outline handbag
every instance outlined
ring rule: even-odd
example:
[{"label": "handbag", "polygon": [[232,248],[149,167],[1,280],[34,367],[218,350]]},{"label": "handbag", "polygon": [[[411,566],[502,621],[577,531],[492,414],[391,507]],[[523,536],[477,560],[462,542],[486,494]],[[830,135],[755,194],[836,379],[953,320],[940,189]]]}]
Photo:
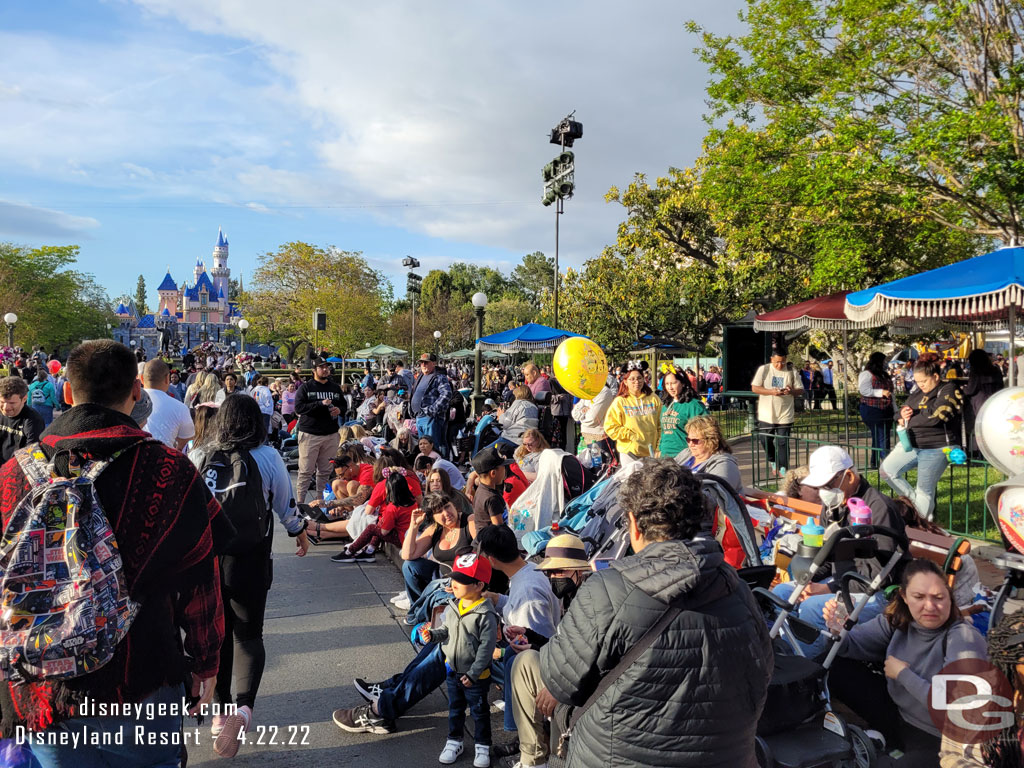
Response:
[{"label": "handbag", "polygon": [[731,589],[726,578],[721,574],[714,584],[696,598],[691,595],[682,595],[674,600],[656,623],[648,629],[636,644],[632,646],[613,668],[602,677],[596,688],[580,707],[559,704],[552,715],[551,742],[551,753],[563,760],[567,758],[572,729],[586,712],[654,642],[683,610],[695,610],[729,594]]}]

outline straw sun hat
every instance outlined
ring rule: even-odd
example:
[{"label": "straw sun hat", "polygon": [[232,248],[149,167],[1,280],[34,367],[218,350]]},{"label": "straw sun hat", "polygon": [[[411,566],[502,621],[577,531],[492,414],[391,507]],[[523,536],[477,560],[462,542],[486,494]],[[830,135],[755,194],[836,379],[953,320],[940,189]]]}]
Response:
[{"label": "straw sun hat", "polygon": [[545,550],[546,557],[537,567],[542,570],[573,569],[589,569],[590,566],[582,539],[572,534],[559,534],[549,541]]}]

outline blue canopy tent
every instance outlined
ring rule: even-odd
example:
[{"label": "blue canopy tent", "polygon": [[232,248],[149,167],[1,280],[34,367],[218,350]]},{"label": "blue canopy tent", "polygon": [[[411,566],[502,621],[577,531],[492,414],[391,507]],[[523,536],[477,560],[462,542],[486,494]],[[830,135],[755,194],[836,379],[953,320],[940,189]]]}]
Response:
[{"label": "blue canopy tent", "polygon": [[[849,294],[846,298],[845,315],[853,321],[868,321],[875,325],[894,323],[947,321],[960,326],[966,325],[978,330],[1008,328],[1011,340],[1015,337],[1017,308],[1024,306],[1024,247],[1006,247],[986,254],[878,286]],[[1010,363],[1010,385],[1016,381],[1016,360],[1011,346]]]},{"label": "blue canopy tent", "polygon": [[533,351],[554,351],[565,338],[581,336],[577,334],[534,323],[528,323],[520,327],[476,339],[478,345],[484,349],[494,349],[504,352]]}]

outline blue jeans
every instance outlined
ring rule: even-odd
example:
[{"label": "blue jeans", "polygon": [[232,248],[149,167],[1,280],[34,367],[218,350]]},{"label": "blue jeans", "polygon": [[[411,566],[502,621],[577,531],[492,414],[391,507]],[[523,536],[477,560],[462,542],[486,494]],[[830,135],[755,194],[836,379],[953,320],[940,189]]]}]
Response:
[{"label": "blue jeans", "polygon": [[503,690],[503,697],[505,705],[503,725],[506,732],[514,732],[518,730],[514,719],[513,712],[511,673],[513,663],[518,654],[509,649],[504,659],[493,661],[491,665],[491,678],[495,685],[501,685]]},{"label": "blue jeans", "polygon": [[861,403],[859,407],[860,415],[863,421],[869,428],[873,448],[869,466],[873,469],[878,467],[880,462],[888,455],[891,447],[891,438],[893,423],[893,411],[889,409],[881,409]]},{"label": "blue jeans", "polygon": [[489,678],[479,680],[468,688],[464,686],[460,680],[462,674],[450,672],[447,676],[447,685],[449,701],[449,734],[448,738],[462,742],[464,733],[467,704],[474,721],[474,740],[477,745],[491,745],[491,727],[489,709],[487,698],[490,682]]},{"label": "blue jeans", "polygon": [[46,405],[37,405],[31,407],[44,419],[44,425],[49,426],[53,419],[53,407]]},{"label": "blue jeans", "polygon": [[426,436],[430,437],[433,442],[435,450],[443,456],[446,455],[447,423],[447,419],[436,417],[425,417],[421,416],[416,418],[416,423],[417,435],[421,437]]},{"label": "blue jeans", "polygon": [[[941,448],[929,449],[914,449],[908,452],[898,443],[894,450],[886,457],[880,468],[880,477],[897,493],[911,499],[918,512],[930,521],[933,517],[935,502],[936,487],[949,462],[947,456]],[[906,472],[917,466],[917,475],[916,488],[912,487],[905,478]]]},{"label": "blue jeans", "polygon": [[137,743],[137,729],[143,729],[143,739],[148,739],[151,734],[158,743],[163,738],[181,740],[183,718],[179,715],[159,715],[159,706],[182,702],[184,686],[164,686],[142,701],[143,705],[154,704],[155,712],[151,719],[144,714],[141,720],[130,717],[103,717],[69,718],[47,729],[47,733],[62,732],[84,734],[123,734],[123,745],[81,746],[73,748],[70,743],[65,746],[32,745],[32,752],[42,768],[179,768],[184,750],[180,743],[168,745]]},{"label": "blue jeans", "polygon": [[451,598],[451,593],[445,589],[450,581],[446,578],[439,578],[428,583],[419,596],[413,601],[407,614],[416,623],[429,621],[435,607],[443,604]]},{"label": "blue jeans", "polygon": [[439,644],[431,643],[424,647],[403,671],[382,683],[382,690],[377,703],[377,710],[381,716],[388,720],[396,720],[417,703],[442,684],[446,676],[446,670]]},{"label": "blue jeans", "polygon": [[[821,630],[827,629],[823,614],[824,605],[838,596],[834,593],[815,595],[808,597],[798,604],[793,615]],[[882,613],[888,602],[881,591],[872,596],[862,610],[857,623],[862,624]],[[827,637],[820,635],[813,644],[806,644],[797,640],[807,658],[816,659],[824,655],[828,647]],[[773,588],[772,592],[788,600],[797,585],[793,582],[784,582]],[[850,594],[856,602],[857,594]]]},{"label": "blue jeans", "polygon": [[415,603],[420,597],[428,585],[435,577],[437,573],[437,564],[426,558],[420,558],[413,560],[404,560],[402,566],[402,572],[410,602]]}]

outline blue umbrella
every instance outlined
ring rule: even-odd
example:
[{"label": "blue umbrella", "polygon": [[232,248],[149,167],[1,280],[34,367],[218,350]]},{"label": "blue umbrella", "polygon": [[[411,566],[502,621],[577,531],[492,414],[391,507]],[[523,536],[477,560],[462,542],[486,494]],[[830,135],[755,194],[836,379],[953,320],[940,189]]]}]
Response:
[{"label": "blue umbrella", "polygon": [[[1024,247],[1006,247],[996,251],[885,284],[850,294],[846,297],[845,314],[850,320],[869,321],[876,325],[947,321],[979,330],[1008,327],[1013,338],[1016,321],[1016,308],[1024,304]],[[1014,381],[1014,358],[1010,354],[1010,378]]]},{"label": "blue umbrella", "polygon": [[345,360],[341,358],[334,356],[336,357],[328,357],[325,361],[332,363],[341,363],[345,362]]},{"label": "blue umbrella", "polygon": [[559,344],[567,338],[581,335],[535,323],[528,323],[520,327],[476,339],[481,348],[490,348],[499,349],[504,352],[553,350],[557,348]]}]

